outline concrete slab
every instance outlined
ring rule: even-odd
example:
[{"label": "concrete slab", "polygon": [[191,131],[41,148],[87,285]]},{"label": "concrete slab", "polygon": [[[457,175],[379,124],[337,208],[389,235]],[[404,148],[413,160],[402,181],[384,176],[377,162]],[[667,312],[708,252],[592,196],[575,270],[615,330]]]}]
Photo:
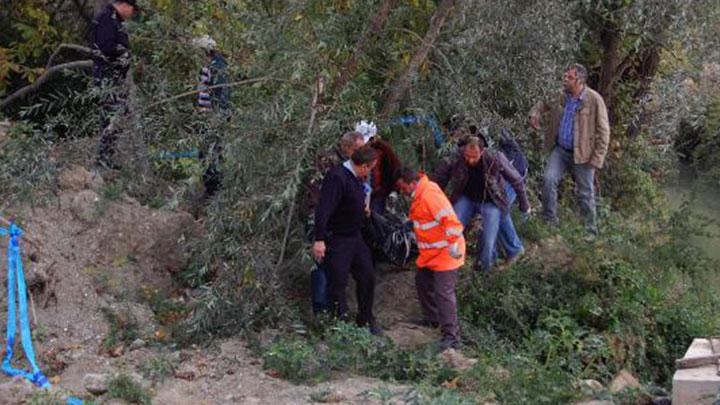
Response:
[{"label": "concrete slab", "polygon": [[[681,369],[676,371],[673,378],[672,401],[672,405],[712,405],[720,391],[720,378],[717,365],[710,365],[689,369]],[[699,338],[695,338],[686,353],[684,359],[708,356],[714,355],[710,340]],[[717,341],[715,346],[720,346]]]}]

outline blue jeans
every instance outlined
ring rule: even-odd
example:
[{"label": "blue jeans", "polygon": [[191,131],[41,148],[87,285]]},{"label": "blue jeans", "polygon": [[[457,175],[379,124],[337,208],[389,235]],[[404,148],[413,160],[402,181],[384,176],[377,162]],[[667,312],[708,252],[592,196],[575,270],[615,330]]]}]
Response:
[{"label": "blue jeans", "polygon": [[314,268],[312,270],[310,276],[312,303],[313,314],[317,314],[329,310],[330,306],[327,289],[328,279],[325,267],[322,263],[316,263]]},{"label": "blue jeans", "polygon": [[494,203],[490,202],[481,203],[475,202],[465,196],[461,196],[455,203],[453,207],[458,219],[463,223],[464,227],[468,227],[474,217],[479,214],[482,218],[482,228],[479,233],[478,238],[478,245],[477,262],[480,269],[488,272],[491,268],[494,260],[493,256],[498,235],[502,212]]},{"label": "blue jeans", "polygon": [[571,170],[574,178],[581,212],[585,220],[586,229],[593,234],[597,233],[596,216],[596,206],[594,192],[594,168],[588,164],[575,164],[574,159],[573,152],[561,148],[556,146],[551,153],[546,166],[544,176],[544,181],[542,197],[544,210],[543,214],[546,220],[554,223],[558,223],[557,210],[557,188],[563,177],[567,171]]},{"label": "blue jeans", "polygon": [[[511,258],[522,252],[524,248],[515,228],[509,212],[517,196],[515,191],[509,183],[506,183],[505,190],[508,203],[508,212],[501,217],[499,228],[497,243],[499,246],[505,253],[505,258]],[[497,258],[497,252],[494,252],[493,259]]]}]

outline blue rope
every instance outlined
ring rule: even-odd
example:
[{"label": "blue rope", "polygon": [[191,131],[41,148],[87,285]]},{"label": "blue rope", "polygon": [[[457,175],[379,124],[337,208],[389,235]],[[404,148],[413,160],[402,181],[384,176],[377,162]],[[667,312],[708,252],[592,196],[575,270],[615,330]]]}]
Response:
[{"label": "blue rope", "polygon": [[[39,368],[36,362],[36,358],[32,343],[28,314],[27,289],[22,264],[19,241],[24,232],[12,222],[8,228],[0,228],[0,236],[10,236],[7,254],[8,286],[8,310],[6,336],[6,353],[2,362],[2,371],[9,376],[14,377],[20,376],[27,379],[40,388],[47,389],[51,387],[48,379]],[[26,358],[30,366],[30,371],[19,369],[12,366],[13,353],[17,331],[16,306],[16,296],[18,301],[21,343]],[[82,405],[82,401],[76,398],[71,397],[66,400],[69,405]]]},{"label": "blue rope", "polygon": [[199,158],[199,151],[196,149],[191,149],[193,150],[174,152],[164,151],[152,156],[152,160],[167,160],[171,159],[192,158]]},{"label": "blue rope", "polygon": [[407,115],[399,116],[389,122],[388,126],[401,125],[413,125],[417,124],[420,125],[424,124],[430,129],[433,135],[434,142],[436,147],[441,147],[445,141],[445,137],[436,120],[431,114],[417,115],[409,114]]}]

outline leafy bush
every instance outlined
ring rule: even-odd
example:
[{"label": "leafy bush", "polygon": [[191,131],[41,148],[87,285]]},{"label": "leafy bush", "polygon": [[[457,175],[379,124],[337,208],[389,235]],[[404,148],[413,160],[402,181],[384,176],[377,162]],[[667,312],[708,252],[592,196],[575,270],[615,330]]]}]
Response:
[{"label": "leafy bush", "polygon": [[121,399],[131,403],[146,405],[150,405],[151,401],[150,394],[127,374],[123,373],[118,373],[108,380],[108,387],[107,396],[110,398]]},{"label": "leafy bush", "polygon": [[140,367],[141,372],[144,376],[153,380],[161,380],[173,374],[175,370],[175,366],[172,361],[164,357],[155,357],[144,360]]},{"label": "leafy bush", "polygon": [[129,310],[121,311],[115,311],[110,308],[103,308],[102,311],[109,326],[109,330],[107,335],[103,341],[103,346],[106,350],[110,350],[122,344],[128,345],[139,337],[139,326],[137,321]]},{"label": "leafy bush", "polygon": [[330,370],[329,366],[318,354],[315,347],[311,343],[301,339],[295,339],[277,342],[273,344],[263,352],[264,368],[275,371],[282,377],[295,382],[318,382],[328,379]]}]

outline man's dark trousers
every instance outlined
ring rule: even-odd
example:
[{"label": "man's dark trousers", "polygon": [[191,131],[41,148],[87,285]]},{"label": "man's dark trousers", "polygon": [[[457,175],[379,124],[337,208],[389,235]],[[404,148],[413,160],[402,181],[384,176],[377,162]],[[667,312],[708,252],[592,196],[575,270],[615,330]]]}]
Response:
[{"label": "man's dark trousers", "polygon": [[459,327],[457,313],[457,304],[455,290],[458,274],[458,270],[444,271],[434,271],[424,268],[420,268],[416,275],[416,287],[423,314],[426,321],[432,322],[436,322],[440,325],[444,340],[452,342],[459,342]]},{"label": "man's dark trousers", "polygon": [[352,274],[355,281],[358,306],[358,316],[357,321],[359,325],[364,326],[372,325],[374,321],[373,310],[375,278],[370,250],[363,239],[361,233],[357,232],[353,235],[332,235],[327,243],[327,250],[324,265],[328,278],[328,295],[330,303],[336,307],[337,315],[342,318],[348,313],[348,307],[346,293],[348,281],[348,275]]}]

